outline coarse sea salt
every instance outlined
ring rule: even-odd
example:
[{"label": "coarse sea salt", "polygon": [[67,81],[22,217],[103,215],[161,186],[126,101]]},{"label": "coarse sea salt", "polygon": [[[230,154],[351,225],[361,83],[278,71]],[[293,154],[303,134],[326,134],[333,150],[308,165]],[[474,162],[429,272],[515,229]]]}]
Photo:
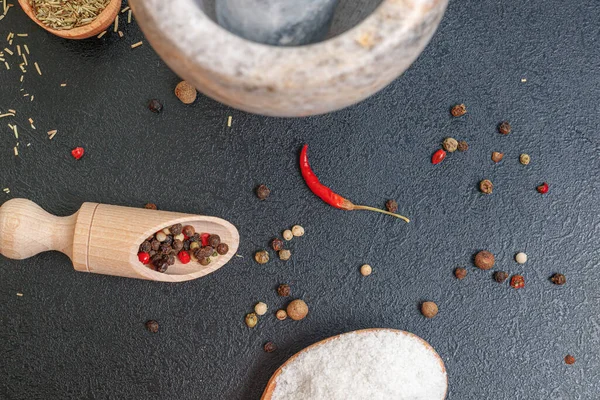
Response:
[{"label": "coarse sea salt", "polygon": [[440,400],[445,398],[447,386],[447,376],[440,359],[436,352],[416,336],[391,330],[379,330],[375,331],[352,332],[333,339],[302,353],[283,368],[280,374],[275,381],[276,386],[272,396],[272,400],[349,400],[384,400]]}]

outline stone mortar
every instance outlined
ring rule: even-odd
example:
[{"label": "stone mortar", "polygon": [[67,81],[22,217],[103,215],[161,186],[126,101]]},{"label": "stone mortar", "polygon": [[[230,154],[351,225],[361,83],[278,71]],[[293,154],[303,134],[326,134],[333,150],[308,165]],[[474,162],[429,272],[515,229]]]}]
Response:
[{"label": "stone mortar", "polygon": [[147,38],[157,52],[176,73],[210,97],[235,108],[263,115],[295,117],[326,113],[357,103],[383,88],[405,71],[422,51],[433,35],[445,11],[448,0],[384,0],[375,11],[358,25],[340,35],[320,43],[297,47],[274,47],[249,41],[228,32],[213,21],[200,7],[196,0],[130,0],[136,19]]}]

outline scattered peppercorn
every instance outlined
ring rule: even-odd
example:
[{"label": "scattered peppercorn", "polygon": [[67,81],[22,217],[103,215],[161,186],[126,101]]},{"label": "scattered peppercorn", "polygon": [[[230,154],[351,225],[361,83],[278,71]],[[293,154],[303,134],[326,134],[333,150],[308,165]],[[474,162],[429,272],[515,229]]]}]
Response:
[{"label": "scattered peppercorn", "polygon": [[452,116],[457,117],[463,116],[467,111],[465,104],[457,104],[451,108],[451,112]]},{"label": "scattered peppercorn", "polygon": [[294,237],[300,237],[304,235],[305,231],[303,227],[299,225],[294,225],[291,230]]},{"label": "scattered peppercorn", "polygon": [[506,135],[512,132],[512,128],[509,122],[505,121],[498,126],[498,130],[500,134]]},{"label": "scattered peppercorn", "polygon": [[254,309],[255,313],[260,316],[265,315],[268,309],[268,308],[267,304],[263,302],[259,302],[255,305]]},{"label": "scattered peppercorn", "polygon": [[149,110],[155,113],[159,113],[162,111],[163,107],[163,105],[156,99],[151,99],[148,104],[148,106]]},{"label": "scattered peppercorn", "polygon": [[292,231],[288,229],[288,230],[283,231],[282,235],[285,240],[288,241],[292,240],[293,236],[293,235]]},{"label": "scattered peppercorn", "polygon": [[522,155],[521,153],[519,160],[522,165],[528,165],[530,162],[530,156],[527,154],[523,153]]},{"label": "scattered peppercorn", "polygon": [[285,320],[287,317],[287,312],[285,310],[281,309],[279,309],[276,313],[276,318],[279,320]]},{"label": "scattered peppercorn", "polygon": [[502,283],[506,281],[506,278],[507,280],[509,276],[506,272],[502,271],[496,271],[494,274],[494,280],[499,283]]},{"label": "scattered peppercorn", "polygon": [[284,245],[283,241],[281,240],[282,239],[276,238],[272,240],[271,245],[274,251],[279,251],[283,249]]},{"label": "scattered peppercorn", "polygon": [[460,268],[456,268],[454,272],[455,277],[460,280],[464,279],[467,275],[467,271],[466,268],[458,267]]},{"label": "scattered peppercorn", "polygon": [[445,158],[447,153],[442,149],[438,149],[432,156],[431,161],[434,165],[441,163]]},{"label": "scattered peppercorn", "polygon": [[467,142],[463,140],[461,141],[459,141],[457,149],[461,152],[466,152],[469,148],[469,146]]},{"label": "scattered peppercorn", "polygon": [[446,151],[451,153],[457,150],[458,146],[458,142],[456,139],[449,137],[444,140],[442,144],[443,147]]},{"label": "scattered peppercorn", "polygon": [[270,341],[264,344],[264,351],[268,353],[271,353],[277,350],[277,346],[272,342]]},{"label": "scattered peppercorn", "polygon": [[437,304],[431,301],[427,301],[422,303],[421,308],[421,313],[427,318],[432,318],[436,316],[438,312],[438,308]]},{"label": "scattered peppercorn", "polygon": [[504,154],[500,152],[493,152],[491,157],[492,161],[496,163],[500,162],[503,158]]},{"label": "scattered peppercorn", "polygon": [[258,322],[258,318],[256,314],[257,313],[250,313],[245,316],[245,321],[246,325],[250,328],[254,328],[257,324]]},{"label": "scattered peppercorn", "polygon": [[270,190],[266,185],[262,184],[256,188],[256,193],[257,197],[261,200],[264,200],[269,197],[271,191]]},{"label": "scattered peppercorn", "polygon": [[287,284],[282,284],[278,286],[277,291],[277,292],[280,297],[286,297],[290,296],[291,292],[291,289],[289,285]]},{"label": "scattered peppercorn", "polygon": [[78,148],[74,148],[71,152],[72,157],[78,160],[82,158],[85,152],[83,147],[76,147]]},{"label": "scattered peppercorn", "polygon": [[175,87],[175,94],[179,99],[179,100],[185,104],[190,104],[195,101],[197,96],[197,92],[195,88],[186,81],[182,81]]},{"label": "scattered peppercorn", "polygon": [[495,259],[494,255],[490,252],[486,250],[483,250],[478,252],[475,256],[474,263],[477,268],[484,270],[488,270],[493,267],[495,263]]},{"label": "scattered peppercorn", "polygon": [[515,255],[515,261],[520,264],[523,264],[527,262],[528,258],[527,254],[523,252],[520,252]]},{"label": "scattered peppercorn", "polygon": [[156,210],[157,210],[157,208],[156,204],[152,203],[147,203],[144,207],[145,209]]},{"label": "scattered peppercorn", "polygon": [[510,282],[510,286],[516,289],[519,289],[524,287],[525,285],[525,281],[523,276],[519,275],[514,275],[513,277],[512,275]]},{"label": "scattered peppercorn", "polygon": [[369,276],[372,272],[372,268],[369,264],[365,264],[360,267],[360,273],[364,276]]},{"label": "scattered peppercorn", "polygon": [[479,188],[482,193],[487,194],[491,194],[493,191],[493,185],[491,181],[487,179],[480,181]]},{"label": "scattered peppercorn", "polygon": [[286,261],[290,259],[291,255],[291,254],[290,250],[285,249],[278,251],[278,255],[281,260]]},{"label": "scattered peppercorn", "polygon": [[537,186],[537,191],[541,194],[545,194],[547,193],[549,189],[549,185],[545,182],[541,185]]},{"label": "scattered peppercorn", "polygon": [[153,320],[148,320],[145,324],[147,330],[152,333],[157,333],[159,329],[159,325],[157,321]]},{"label": "scattered peppercorn", "polygon": [[398,204],[395,200],[391,200],[391,199],[387,201],[385,205],[388,212],[396,213],[398,210]]},{"label": "scattered peppercorn", "polygon": [[558,273],[554,273],[550,279],[554,285],[563,285],[566,283],[566,279],[565,275]]},{"label": "scattered peppercorn", "polygon": [[220,255],[224,255],[228,253],[229,249],[228,245],[224,243],[220,243],[217,247],[217,253]]},{"label": "scattered peppercorn", "polygon": [[257,263],[262,264],[266,264],[269,260],[269,255],[267,251],[261,250],[263,251],[257,251],[255,254],[255,259]]},{"label": "scattered peppercorn", "polygon": [[307,304],[303,300],[298,299],[291,301],[287,308],[287,313],[290,318],[295,321],[304,319],[307,315],[309,310]]},{"label": "scattered peppercorn", "polygon": [[564,360],[567,365],[571,365],[575,363],[576,360],[575,359],[572,355],[569,354],[565,356]]}]

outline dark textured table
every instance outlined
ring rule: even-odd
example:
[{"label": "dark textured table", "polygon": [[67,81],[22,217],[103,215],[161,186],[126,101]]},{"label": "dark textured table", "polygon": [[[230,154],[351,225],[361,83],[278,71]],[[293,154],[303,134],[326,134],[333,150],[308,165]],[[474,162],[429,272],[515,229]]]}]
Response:
[{"label": "dark textured table", "polygon": [[[382,92],[357,106],[324,116],[301,119],[265,118],[233,110],[201,96],[193,106],[184,106],[172,94],[178,79],[147,45],[131,50],[130,45],[144,38],[135,24],[122,24],[123,38],[111,32],[101,39],[70,43],[44,33],[15,6],[0,23],[1,49],[9,32],[30,34],[12,43],[28,43],[30,63],[38,61],[43,77],[30,64],[22,85],[17,64],[7,71],[0,62],[0,111],[16,109],[17,117],[0,119],[0,185],[11,193],[0,192],[0,203],[14,197],[27,197],[58,216],[75,212],[84,200],[137,207],[153,201],[162,209],[221,216],[238,226],[241,236],[240,255],[216,273],[184,284],[166,284],[74,272],[66,255],[46,253],[25,261],[0,260],[0,399],[258,399],[272,372],[296,351],[327,336],[368,327],[391,327],[411,331],[429,341],[444,359],[449,373],[449,399],[600,399],[600,297],[597,290],[600,253],[600,207],[598,203],[600,164],[600,23],[600,2],[453,0],[433,41],[409,71]],[[393,197],[413,223],[365,212],[344,212],[330,208],[309,192],[296,167],[299,148],[308,141],[313,165],[321,180],[357,202],[380,206]],[[286,281],[311,308],[304,322],[277,321],[270,311],[252,331],[243,324],[256,301],[265,301],[273,312],[286,303],[274,289]],[[307,235],[291,242],[292,260],[257,265],[252,254],[293,224],[303,224]],[[518,291],[492,280],[492,272],[475,269],[471,256],[483,247],[496,254],[498,269],[525,275],[526,287]],[[450,154],[442,164],[433,167],[429,158],[446,136],[469,141],[469,152]],[[419,312],[419,303],[426,299],[439,303],[439,316],[427,321]],[[258,201],[252,189],[263,182],[273,190],[268,201]],[[491,196],[480,195],[476,184],[487,177],[496,185]],[[448,114],[454,103],[466,103],[469,114],[456,120]],[[163,114],[152,114],[145,105],[153,97],[165,102]],[[509,136],[497,134],[496,125],[505,118],[514,125]],[[565,273],[568,283],[560,288],[547,279],[555,272]],[[6,123],[19,125],[19,157],[12,155],[16,140]],[[152,335],[143,326],[148,318],[160,321],[160,333]],[[68,152],[75,146],[85,146],[86,157],[76,162]],[[375,273],[366,279],[357,272],[362,263],[371,263]],[[264,354],[261,345],[271,339],[280,346],[276,353]],[[458,282],[452,271],[461,265],[468,268],[468,278]],[[512,257],[521,250],[530,255],[527,264],[517,265]],[[548,195],[539,195],[534,188],[545,180],[551,185]],[[489,159],[492,151],[505,152],[504,160],[496,165]],[[517,160],[524,151],[533,157],[526,168]],[[578,361],[569,367],[562,360],[570,352]],[[59,130],[52,141],[45,132]]]}]

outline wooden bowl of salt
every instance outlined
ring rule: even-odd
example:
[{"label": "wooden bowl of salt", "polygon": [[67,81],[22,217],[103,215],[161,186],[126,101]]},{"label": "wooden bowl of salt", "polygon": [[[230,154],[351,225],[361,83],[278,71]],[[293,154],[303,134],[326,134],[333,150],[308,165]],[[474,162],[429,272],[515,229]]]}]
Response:
[{"label": "wooden bowl of salt", "polygon": [[86,39],[97,35],[107,29],[114,22],[122,4],[122,0],[110,0],[104,9],[99,13],[95,19],[88,24],[69,29],[54,29],[40,21],[36,15],[36,13],[29,0],[18,0],[20,5],[25,13],[37,24],[49,32],[62,38],[69,39]]},{"label": "wooden bowl of salt", "polygon": [[441,400],[446,398],[448,385],[446,369],[441,358],[429,343],[414,334],[404,331],[392,329],[364,329],[331,337],[316,343],[297,353],[276,370],[268,383],[260,400],[310,400],[323,399],[334,400],[343,399],[366,400],[389,399],[401,400],[416,399]]}]

